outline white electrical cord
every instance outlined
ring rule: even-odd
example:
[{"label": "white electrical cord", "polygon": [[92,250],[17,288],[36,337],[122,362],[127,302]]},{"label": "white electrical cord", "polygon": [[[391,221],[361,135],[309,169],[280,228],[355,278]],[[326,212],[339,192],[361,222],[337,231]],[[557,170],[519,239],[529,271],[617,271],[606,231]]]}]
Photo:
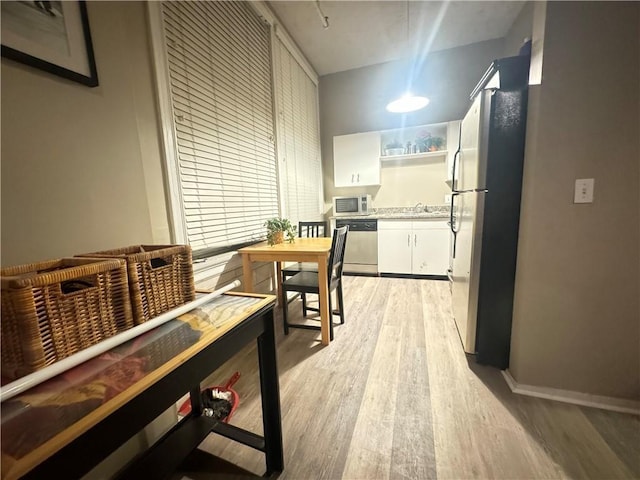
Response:
[{"label": "white electrical cord", "polygon": [[321,9],[319,0],[316,0],[315,3],[316,8],[321,19],[323,28],[325,29],[329,28],[329,17],[324,15],[324,14]]},{"label": "white electrical cord", "polygon": [[42,369],[20,378],[0,388],[0,403],[68,370],[119,345],[167,322],[202,305],[232,289],[240,286],[240,281],[235,281],[213,292],[204,295],[191,302],[169,311],[157,317],[111,337]]}]

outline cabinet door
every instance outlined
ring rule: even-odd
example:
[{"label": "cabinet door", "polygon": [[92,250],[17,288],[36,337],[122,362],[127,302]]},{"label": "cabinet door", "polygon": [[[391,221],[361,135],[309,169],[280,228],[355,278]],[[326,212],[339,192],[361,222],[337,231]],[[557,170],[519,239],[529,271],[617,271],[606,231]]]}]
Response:
[{"label": "cabinet door", "polygon": [[378,271],[381,273],[396,273],[411,274],[411,229],[390,229],[388,230],[378,230]]},{"label": "cabinet door", "polygon": [[334,182],[336,187],[380,185],[380,132],[365,132],[348,135],[334,136],[333,140],[334,146]]},{"label": "cabinet door", "polygon": [[423,275],[447,275],[447,270],[449,266],[450,246],[450,231],[445,222],[438,221],[430,224],[425,228],[414,228],[412,239],[413,252],[412,259],[412,273]]},{"label": "cabinet door", "polygon": [[460,125],[461,121],[457,119],[457,121],[448,122],[447,127],[447,173],[446,182],[453,190],[452,179],[452,173],[455,154],[458,148],[459,144]]}]

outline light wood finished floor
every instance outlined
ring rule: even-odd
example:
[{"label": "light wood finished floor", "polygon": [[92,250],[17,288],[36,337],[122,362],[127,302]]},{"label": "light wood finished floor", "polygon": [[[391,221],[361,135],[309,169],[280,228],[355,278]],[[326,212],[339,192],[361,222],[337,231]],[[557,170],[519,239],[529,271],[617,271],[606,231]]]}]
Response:
[{"label": "light wood finished floor", "polygon": [[[603,479],[640,478],[640,421],[638,417],[512,394],[498,370],[478,365],[463,353],[450,309],[448,282],[438,281],[345,276],[346,324],[335,328],[336,339],[328,348],[319,345],[319,332],[298,329],[283,337],[280,315],[276,316],[285,456],[285,469],[280,479],[438,479],[494,478],[517,479],[581,478]],[[246,348],[211,377],[211,384],[223,383],[236,369],[242,373],[236,388],[242,401],[231,423],[256,431],[262,431],[255,348]],[[263,454],[212,434],[200,447],[259,475],[264,472]],[[289,304],[291,314],[300,315],[300,303],[298,299]]]}]

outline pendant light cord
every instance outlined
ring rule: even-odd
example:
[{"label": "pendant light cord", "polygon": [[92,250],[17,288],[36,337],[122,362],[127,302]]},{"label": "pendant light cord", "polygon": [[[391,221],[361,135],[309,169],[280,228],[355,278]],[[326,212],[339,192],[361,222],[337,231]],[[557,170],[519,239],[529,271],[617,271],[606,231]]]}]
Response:
[{"label": "pendant light cord", "polygon": [[406,5],[406,45],[405,50],[408,51],[410,45],[409,36],[409,31],[410,27],[409,22],[409,0],[407,0]]},{"label": "pendant light cord", "polygon": [[[406,113],[415,111],[424,108],[430,103],[427,97],[419,95],[414,95],[411,91],[413,84],[415,73],[415,67],[413,64],[413,59],[410,54],[406,59],[408,67],[406,71],[408,74],[407,83],[407,87],[404,95],[386,105],[386,110],[393,113]],[[406,40],[405,53],[411,49],[410,36],[410,13],[409,0],[406,0]]]},{"label": "pendant light cord", "polygon": [[324,15],[324,14],[321,9],[319,0],[316,0],[315,3],[316,8],[319,15],[322,21],[322,25],[324,29],[330,28],[329,27],[329,17]]}]

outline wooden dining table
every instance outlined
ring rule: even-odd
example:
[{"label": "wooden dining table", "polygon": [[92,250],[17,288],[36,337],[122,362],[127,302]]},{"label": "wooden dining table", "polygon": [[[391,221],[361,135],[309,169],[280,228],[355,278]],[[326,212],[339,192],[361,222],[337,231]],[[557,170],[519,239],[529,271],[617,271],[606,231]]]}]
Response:
[{"label": "wooden dining table", "polygon": [[286,241],[280,244],[270,245],[265,242],[239,249],[238,252],[241,256],[243,265],[243,291],[248,292],[253,292],[253,276],[251,264],[255,262],[276,262],[276,282],[279,300],[281,299],[282,283],[282,262],[310,262],[317,263],[318,267],[319,298],[321,325],[321,343],[328,346],[330,342],[329,327],[331,319],[329,308],[328,269],[328,261],[331,250],[332,239],[325,237],[317,238],[295,238],[294,242],[290,243]]}]

